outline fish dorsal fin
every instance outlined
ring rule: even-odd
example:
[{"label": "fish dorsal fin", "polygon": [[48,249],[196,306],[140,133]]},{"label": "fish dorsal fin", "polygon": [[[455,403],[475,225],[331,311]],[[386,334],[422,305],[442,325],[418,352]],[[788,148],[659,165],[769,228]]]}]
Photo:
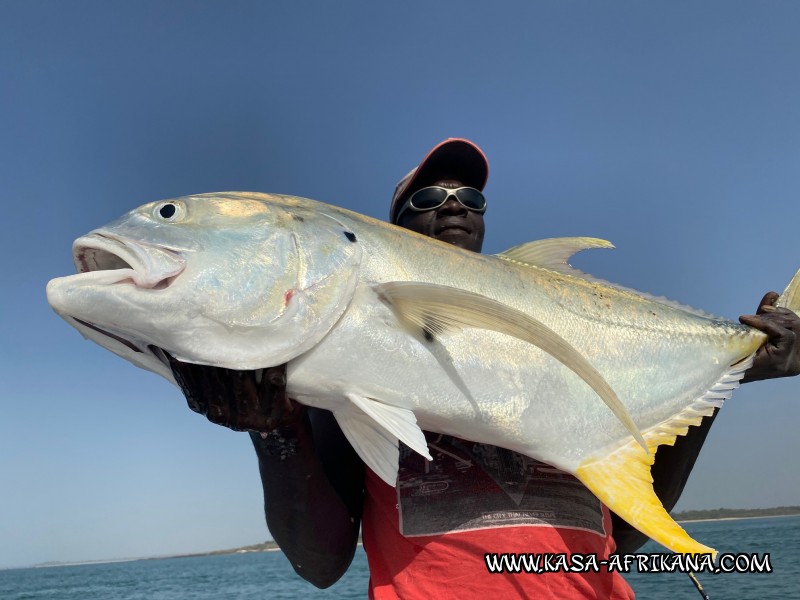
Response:
[{"label": "fish dorsal fin", "polygon": [[[675,308],[704,318],[719,319],[720,317],[665,297],[639,291],[590,275],[571,266],[568,261],[575,254],[583,250],[595,248],[612,249],[616,247],[610,242],[599,238],[583,237],[565,237],[538,240],[522,244],[495,255],[500,259],[525,266],[542,268],[582,279],[586,281],[606,286]],[[800,287],[800,276],[798,282],[795,287]],[[800,293],[798,293],[798,304],[800,304]]]},{"label": "fish dorsal fin", "polygon": [[563,237],[538,240],[516,246],[497,255],[499,258],[526,265],[546,268],[559,272],[573,275],[582,273],[570,265],[568,261],[576,253],[586,249],[596,248],[613,249],[613,244],[606,240],[588,237]]},{"label": "fish dorsal fin", "polygon": [[552,356],[574,372],[596,392],[638,442],[646,450],[644,440],[626,409],[610,386],[596,369],[579,352],[557,333],[536,319],[522,312],[490,298],[461,289],[432,284],[411,282],[391,282],[375,286],[379,298],[389,306],[401,321],[415,328],[420,328],[428,335],[437,335],[447,332],[456,332],[466,328],[477,328],[491,330],[523,340],[538,347]]}]

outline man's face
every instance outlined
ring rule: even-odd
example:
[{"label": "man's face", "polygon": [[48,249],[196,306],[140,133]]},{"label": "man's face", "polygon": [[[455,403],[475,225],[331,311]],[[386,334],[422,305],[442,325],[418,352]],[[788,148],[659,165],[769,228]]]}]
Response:
[{"label": "man's face", "polygon": [[[408,209],[404,211],[396,225],[414,231],[432,238],[446,242],[467,250],[477,252],[481,251],[485,231],[483,215],[464,207],[454,196],[450,196],[443,205],[436,209],[419,212]],[[465,186],[462,182],[457,180],[447,179],[438,181],[432,185],[450,189],[454,189]]]}]

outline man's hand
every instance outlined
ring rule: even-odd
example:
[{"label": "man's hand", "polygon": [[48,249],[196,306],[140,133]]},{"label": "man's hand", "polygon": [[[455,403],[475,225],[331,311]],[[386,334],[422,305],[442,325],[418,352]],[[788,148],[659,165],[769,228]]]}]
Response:
[{"label": "man's hand", "polygon": [[768,340],[756,353],[752,367],[746,373],[741,383],[759,380],[790,376],[800,374],[800,317],[790,310],[774,306],[779,296],[776,292],[769,292],[762,299],[755,315],[744,315],[739,318],[742,323],[761,330],[768,335]]},{"label": "man's hand", "polygon": [[280,427],[292,426],[305,416],[306,408],[290,400],[286,395],[286,364],[264,369],[262,379],[257,383],[255,371],[241,371],[184,363],[169,357],[172,371],[192,410],[207,417],[212,422],[239,431],[267,432]]}]

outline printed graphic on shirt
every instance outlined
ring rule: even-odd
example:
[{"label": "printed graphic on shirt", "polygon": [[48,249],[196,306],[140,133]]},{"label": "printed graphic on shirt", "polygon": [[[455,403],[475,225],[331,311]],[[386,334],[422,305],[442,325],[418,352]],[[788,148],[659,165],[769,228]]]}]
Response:
[{"label": "printed graphic on shirt", "polygon": [[406,536],[420,536],[507,526],[551,526],[586,530],[604,536],[601,504],[576,478],[548,465],[511,451],[434,434],[428,434],[429,449],[434,460],[430,462],[401,445],[398,494],[401,533]]}]

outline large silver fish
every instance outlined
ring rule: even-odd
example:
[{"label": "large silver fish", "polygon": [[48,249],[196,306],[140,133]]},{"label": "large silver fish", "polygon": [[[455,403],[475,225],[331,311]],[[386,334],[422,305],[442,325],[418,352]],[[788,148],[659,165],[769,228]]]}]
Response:
[{"label": "large silver fish", "polygon": [[[241,370],[288,364],[288,395],[304,404],[329,409],[364,462],[392,486],[397,478],[398,439],[429,458],[422,429],[508,448],[571,472],[613,511],[650,537],[676,552],[715,552],[691,539],[669,516],[653,492],[650,469],[657,446],[671,443],[730,396],[766,335],[754,329],[594,279],[571,268],[566,261],[578,250],[612,246],[593,238],[564,238],[528,243],[496,256],[472,253],[337,207],[295,197],[247,193],[219,193],[149,203],[75,241],[72,252],[79,274],[52,280],[46,289],[50,305],[83,335],[120,356],[175,383],[164,351],[181,361]],[[781,298],[781,304],[797,310],[796,278]]]}]

